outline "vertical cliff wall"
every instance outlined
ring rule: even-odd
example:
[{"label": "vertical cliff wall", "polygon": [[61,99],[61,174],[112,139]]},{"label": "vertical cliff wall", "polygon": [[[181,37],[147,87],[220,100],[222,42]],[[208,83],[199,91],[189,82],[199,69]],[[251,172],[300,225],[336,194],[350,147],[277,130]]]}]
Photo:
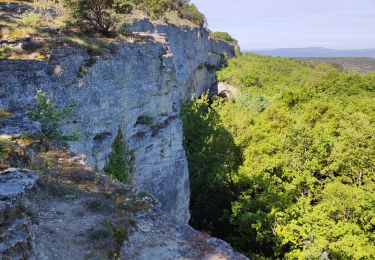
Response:
[{"label": "vertical cliff wall", "polygon": [[78,132],[80,140],[70,144],[72,151],[86,155],[87,162],[94,168],[102,169],[106,158],[111,150],[111,145],[120,126],[124,131],[127,143],[135,152],[135,166],[132,180],[135,187],[153,194],[161,203],[162,209],[178,220],[186,223],[189,218],[189,188],[188,165],[182,145],[182,124],[179,117],[180,105],[183,100],[202,93],[215,83],[215,70],[219,65],[223,52],[229,57],[234,56],[234,47],[224,42],[210,40],[206,30],[154,24],[144,19],[129,26],[128,30],[142,38],[142,42],[136,43],[117,42],[111,44],[101,57],[92,57],[86,49],[78,48],[65,48],[54,51],[48,61],[22,60],[0,60],[0,107],[10,111],[23,111],[32,102],[37,89],[41,89],[53,95],[54,102],[62,107],[75,103],[75,110],[64,127],[65,132]]}]

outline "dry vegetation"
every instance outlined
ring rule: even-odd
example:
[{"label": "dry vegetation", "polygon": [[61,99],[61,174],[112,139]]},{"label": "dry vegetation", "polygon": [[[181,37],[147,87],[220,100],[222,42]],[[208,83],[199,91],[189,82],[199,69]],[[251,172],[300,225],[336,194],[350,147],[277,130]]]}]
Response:
[{"label": "dry vegetation", "polygon": [[104,259],[117,259],[120,249],[128,235],[128,230],[137,224],[133,216],[136,212],[155,206],[153,199],[144,194],[134,194],[129,186],[118,182],[108,176],[94,172],[84,164],[83,160],[78,156],[74,156],[68,151],[55,146],[47,140],[36,136],[24,136],[9,138],[2,136],[0,140],[0,151],[7,151],[7,156],[0,159],[2,164],[13,167],[29,168],[39,173],[39,184],[36,192],[30,193],[24,203],[15,208],[14,212],[7,212],[8,215],[14,215],[13,219],[22,214],[28,215],[37,226],[35,233],[35,253],[46,247],[50,249],[44,253],[69,259],[74,255],[79,258],[89,259],[98,256]]},{"label": "dry vegetation", "polygon": [[148,18],[158,23],[170,23],[182,26],[203,26],[204,21],[204,16],[197,11],[195,7],[191,7],[183,9],[184,12],[175,10],[171,6],[161,10],[155,8],[163,2],[157,1],[149,2],[145,1],[140,4],[135,4],[130,1],[122,1],[126,3],[129,2],[132,7],[130,11],[115,13],[107,9],[102,9],[109,15],[104,22],[108,23],[111,27],[109,31],[94,30],[87,26],[92,23],[83,23],[81,17],[82,13],[76,12],[76,8],[70,8],[66,3],[78,3],[74,0],[55,1],[47,0],[32,0],[26,1],[4,0],[0,0],[0,59],[28,59],[45,60],[49,58],[51,50],[61,47],[78,46],[84,47],[92,50],[93,55],[100,55],[104,52],[111,42],[118,41],[138,41],[139,39],[126,34],[123,28],[130,22],[136,19]]}]

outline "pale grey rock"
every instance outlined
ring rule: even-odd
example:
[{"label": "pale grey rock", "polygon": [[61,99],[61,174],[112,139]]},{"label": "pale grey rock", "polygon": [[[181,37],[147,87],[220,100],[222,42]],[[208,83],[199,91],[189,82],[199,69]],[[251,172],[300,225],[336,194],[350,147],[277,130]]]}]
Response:
[{"label": "pale grey rock", "polygon": [[225,82],[219,82],[216,84],[214,84],[211,88],[210,92],[211,96],[217,95],[223,97],[225,97],[229,99],[234,99],[236,96],[238,92],[238,89],[234,86]]},{"label": "pale grey rock", "polygon": [[25,259],[27,256],[27,252],[32,246],[31,222],[29,217],[24,215],[18,216],[17,212],[19,211],[20,203],[21,203],[26,192],[35,186],[38,179],[38,175],[31,171],[11,168],[0,172],[0,224],[1,228],[0,241],[0,259]]},{"label": "pale grey rock", "polygon": [[29,135],[33,136],[39,134],[41,131],[41,127],[39,122],[32,121],[27,117],[25,115],[19,114],[15,114],[10,116],[10,117],[0,121],[0,135],[8,135],[14,137],[19,137],[22,135]]},{"label": "pale grey rock", "polygon": [[27,190],[33,188],[38,180],[38,176],[35,172],[27,170],[23,170],[12,168],[10,168],[4,171],[0,171],[0,203],[6,203],[14,200],[18,197],[23,195]]},{"label": "pale grey rock", "polygon": [[249,259],[238,253],[234,252],[232,248],[224,241],[214,238],[210,238],[199,232],[187,225],[182,225],[178,223],[165,214],[161,209],[157,206],[147,211],[144,211],[136,215],[137,226],[128,232],[128,240],[124,243],[120,253],[120,259],[142,260],[155,259],[161,260],[178,259],[227,260],[225,259],[240,260],[244,260]]},{"label": "pale grey rock", "polygon": [[6,228],[4,232],[2,232],[0,239],[0,259],[27,259],[28,251],[32,248],[33,244],[33,239],[31,231],[31,227],[32,223],[29,217],[25,217],[20,219],[15,220],[10,226]]},{"label": "pale grey rock", "polygon": [[[76,48],[63,48],[53,52],[48,62],[31,60],[0,60],[0,107],[10,111],[25,111],[27,106],[32,103],[37,89],[41,89],[52,95],[55,103],[62,107],[75,104],[74,112],[63,126],[64,131],[68,133],[76,132],[80,137],[79,141],[70,143],[70,147],[73,152],[84,155],[88,163],[95,169],[102,169],[111,150],[111,145],[120,126],[124,131],[126,142],[135,154],[135,164],[132,182],[138,189],[151,193],[161,204],[163,210],[181,222],[187,223],[189,218],[189,201],[190,197],[188,167],[183,145],[182,123],[179,115],[181,102],[193,96],[198,96],[207,90],[216,82],[215,74],[224,52],[229,58],[234,56],[234,46],[224,42],[210,40],[208,32],[204,29],[155,24],[143,20],[128,27],[133,32],[142,31],[160,36],[166,41],[149,41],[145,43],[113,43],[101,57],[92,57],[87,50]],[[152,123],[141,122],[144,117],[151,118]]]},{"label": "pale grey rock", "polygon": [[13,14],[22,14],[28,11],[30,11],[34,9],[29,5],[23,3],[7,2],[2,2],[0,5],[0,12],[3,12]]},{"label": "pale grey rock", "polygon": [[250,260],[247,257],[237,252],[233,251],[233,248],[226,242],[222,240],[217,238],[212,237],[207,240],[209,244],[213,246],[217,252],[218,251],[221,252],[225,252],[225,254],[228,258],[229,259],[246,260]]}]

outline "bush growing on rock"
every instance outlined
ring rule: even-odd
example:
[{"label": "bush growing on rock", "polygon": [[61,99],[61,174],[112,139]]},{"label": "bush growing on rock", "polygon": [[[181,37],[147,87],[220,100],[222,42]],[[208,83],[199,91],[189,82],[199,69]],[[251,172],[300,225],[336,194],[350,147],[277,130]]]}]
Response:
[{"label": "bush growing on rock", "polygon": [[205,25],[206,19],[204,15],[200,13],[198,9],[194,4],[190,4],[190,0],[132,0],[134,4],[138,8],[142,9],[148,13],[155,16],[155,17],[160,18],[170,11],[174,11],[177,12],[180,18],[188,20],[197,25],[201,27]]},{"label": "bush growing on rock", "polygon": [[179,14],[181,18],[186,19],[201,27],[205,26],[206,22],[206,18],[205,18],[204,14],[200,13],[198,9],[194,4],[189,4],[191,5],[186,5],[182,7],[179,11]]},{"label": "bush growing on rock", "polygon": [[33,106],[29,108],[29,115],[30,119],[41,122],[41,128],[42,132],[47,138],[55,143],[55,144],[65,146],[67,141],[73,141],[78,139],[77,134],[70,135],[66,135],[61,131],[60,126],[61,122],[67,119],[73,106],[65,108],[60,111],[55,105],[50,98],[44,91],[38,90],[35,99],[37,103]]},{"label": "bush growing on rock", "polygon": [[126,183],[129,181],[129,177],[132,170],[132,163],[134,159],[133,153],[127,149],[126,142],[125,144],[123,132],[121,128],[119,128],[117,135],[112,145],[112,151],[108,157],[104,170],[105,173],[114,177],[121,182]]},{"label": "bush growing on rock", "polygon": [[11,144],[8,138],[2,137],[0,135],[0,171],[2,168],[6,168],[7,164],[7,161],[9,154],[11,150]]},{"label": "bush growing on rock", "polygon": [[211,32],[210,35],[210,37],[214,39],[223,40],[230,43],[234,45],[237,45],[238,43],[238,41],[232,37],[229,33],[225,32]]}]

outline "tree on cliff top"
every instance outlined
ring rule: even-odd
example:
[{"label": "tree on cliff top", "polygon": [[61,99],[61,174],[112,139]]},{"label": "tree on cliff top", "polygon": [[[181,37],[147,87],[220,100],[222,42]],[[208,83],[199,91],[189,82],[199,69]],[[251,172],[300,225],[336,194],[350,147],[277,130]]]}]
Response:
[{"label": "tree on cliff top", "polygon": [[71,26],[79,28],[87,32],[94,32],[103,34],[105,36],[109,36],[115,32],[121,24],[118,16],[121,15],[128,14],[132,11],[133,7],[128,1],[124,0],[64,0],[63,2],[65,7],[69,14],[71,20],[69,22]]}]

